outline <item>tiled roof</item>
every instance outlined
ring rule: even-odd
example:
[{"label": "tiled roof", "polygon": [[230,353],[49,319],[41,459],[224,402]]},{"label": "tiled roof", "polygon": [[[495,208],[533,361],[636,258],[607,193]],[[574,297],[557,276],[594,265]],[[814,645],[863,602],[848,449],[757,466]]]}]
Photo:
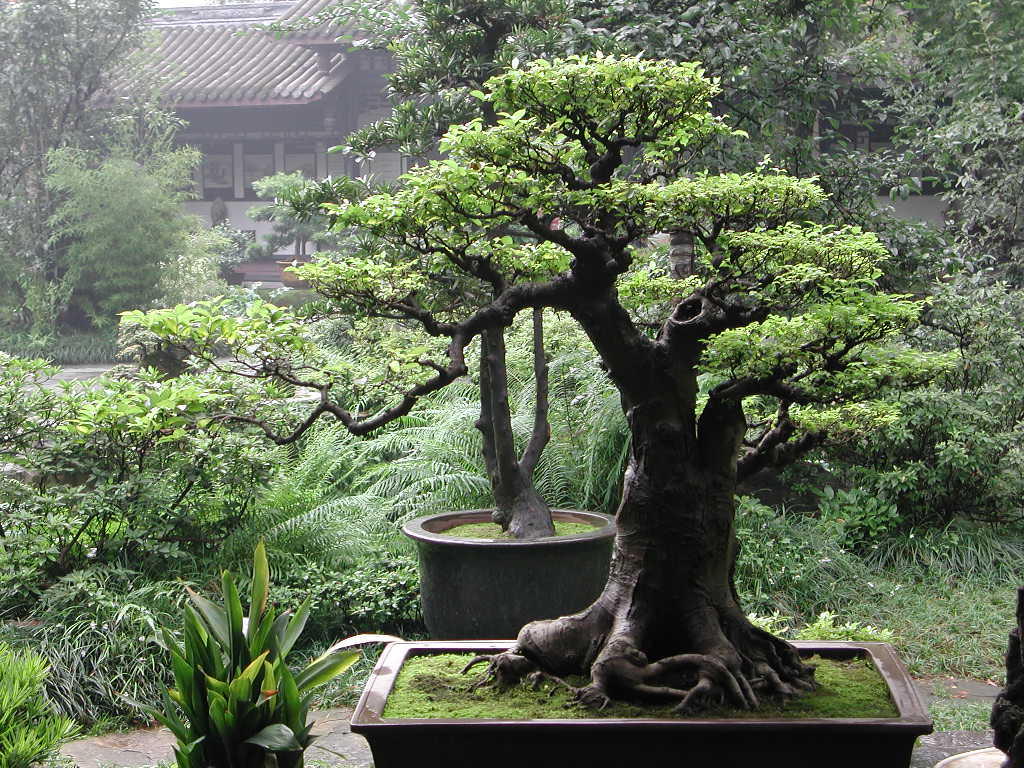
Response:
[{"label": "tiled roof", "polygon": [[264,104],[299,104],[314,101],[337,86],[345,75],[341,65],[345,58],[341,45],[335,42],[344,29],[325,26],[280,36],[259,28],[264,24],[301,18],[314,14],[333,0],[300,0],[296,2],[269,2],[180,9],[154,19],[152,26],[161,37],[154,55],[163,93],[175,107],[230,106]]},{"label": "tiled roof", "polygon": [[[334,24],[323,24],[312,28],[285,33],[284,39],[300,42],[305,45],[316,45],[336,41],[339,37],[351,33],[351,27]],[[282,23],[293,23],[302,19],[312,17],[329,7],[338,4],[337,0],[300,0],[279,18]]]}]

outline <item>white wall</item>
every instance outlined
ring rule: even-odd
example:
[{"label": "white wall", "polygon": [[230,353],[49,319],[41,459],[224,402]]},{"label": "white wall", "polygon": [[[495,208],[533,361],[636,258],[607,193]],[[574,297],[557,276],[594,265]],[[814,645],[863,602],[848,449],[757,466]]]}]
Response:
[{"label": "white wall", "polygon": [[[263,221],[253,221],[245,215],[246,211],[255,206],[266,204],[258,201],[235,201],[229,200],[225,202],[228,210],[230,226],[235,229],[246,230],[254,230],[256,234],[256,240],[260,240],[262,235],[272,233],[272,228],[271,222]],[[198,216],[209,225],[212,224],[210,213],[213,203],[209,201],[187,201],[184,206],[188,212]]]},{"label": "white wall", "polygon": [[945,205],[937,196],[930,195],[913,195],[904,200],[891,201],[887,196],[877,196],[876,199],[880,206],[893,206],[896,216],[906,219],[926,222],[938,226],[943,226]]}]

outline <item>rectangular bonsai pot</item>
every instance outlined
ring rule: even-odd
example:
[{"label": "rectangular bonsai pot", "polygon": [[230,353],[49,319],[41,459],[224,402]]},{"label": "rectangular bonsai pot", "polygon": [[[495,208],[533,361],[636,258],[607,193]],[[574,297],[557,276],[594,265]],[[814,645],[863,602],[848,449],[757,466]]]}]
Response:
[{"label": "rectangular bonsai pot", "polygon": [[382,717],[387,697],[402,665],[408,656],[444,653],[493,653],[508,649],[512,642],[494,641],[394,642],[383,651],[352,716],[351,729],[368,740],[376,768],[572,768],[576,766],[619,766],[693,768],[907,768],[916,737],[932,732],[932,724],[905,668],[887,643],[794,642],[802,655],[818,654],[835,659],[870,658],[888,685],[899,716],[891,718],[786,719],[576,719],[556,720],[392,719]]}]

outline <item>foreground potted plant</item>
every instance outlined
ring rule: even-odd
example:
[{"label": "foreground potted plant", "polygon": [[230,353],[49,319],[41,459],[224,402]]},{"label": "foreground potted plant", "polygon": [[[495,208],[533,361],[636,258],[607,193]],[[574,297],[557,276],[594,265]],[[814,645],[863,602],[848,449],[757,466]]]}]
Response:
[{"label": "foreground potted plant", "polygon": [[308,715],[313,690],[342,673],[358,659],[360,652],[350,648],[367,643],[399,640],[388,635],[359,635],[339,641],[297,673],[287,666],[287,657],[302,632],[311,610],[309,597],[295,611],[278,614],[269,603],[269,568],[263,541],[255,549],[248,617],[244,617],[241,600],[232,574],[225,572],[222,579],[223,605],[215,604],[189,589],[181,642],[167,629],[162,630],[162,641],[171,657],[176,687],[165,692],[163,711],[144,706],[148,714],[172,731],[176,739],[175,754],[177,768],[264,768],[268,763],[283,768],[302,768],[305,751],[314,740]]},{"label": "foreground potted plant", "polygon": [[[947,364],[946,358],[917,352],[899,344],[901,332],[918,318],[921,303],[879,290],[885,250],[871,233],[808,222],[825,196],[815,183],[766,168],[751,173],[711,175],[689,169],[692,147],[729,138],[731,131],[709,111],[717,86],[695,65],[598,56],[532,63],[491,79],[481,95],[502,118],[492,127],[478,121],[452,127],[441,146],[447,157],[406,174],[401,188],[353,203],[325,204],[340,226],[366,229],[404,258],[323,262],[301,269],[317,280],[336,279],[408,309],[429,333],[448,340],[446,361],[419,360],[430,373],[392,405],[367,416],[350,412],[332,396],[333,379],[304,372],[294,325],[265,323],[245,338],[258,375],[318,390],[320,398],[304,425],[328,413],[361,435],[409,413],[419,397],[447,386],[466,373],[465,348],[484,329],[508,326],[519,312],[545,307],[567,312],[587,333],[618,392],[632,437],[610,572],[604,590],[591,606],[576,614],[525,625],[512,646],[489,655],[488,674],[496,685],[509,687],[536,675],[588,678],[573,690],[579,704],[599,708],[611,700],[667,699],[688,713],[722,700],[753,711],[767,698],[794,697],[814,688],[814,671],[794,646],[751,624],[741,607],[732,579],[738,548],[734,523],[736,483],[764,466],[783,465],[831,437],[884,424],[890,413],[878,398],[885,388],[924,382]],[[493,286],[493,297],[471,311],[435,313],[419,298],[431,285],[408,277],[410,260],[448,263]],[[666,230],[691,232],[697,247],[694,275],[679,281],[640,258],[639,242]],[[274,423],[249,417],[272,434]],[[642,309],[629,311],[626,296]]]},{"label": "foreground potted plant", "polygon": [[[708,714],[683,719],[662,709],[639,716],[567,713],[538,718],[501,719],[487,716],[409,717],[389,715],[388,701],[404,663],[418,656],[436,654],[476,654],[489,657],[507,652],[512,644],[472,642],[402,642],[389,645],[373,673],[352,716],[351,729],[367,738],[377,768],[399,768],[413,764],[427,768],[469,768],[483,764],[497,768],[517,768],[525,764],[554,768],[570,765],[636,765],[654,768],[678,767],[711,768],[751,765],[767,768],[827,765],[837,768],[907,768],[916,738],[932,731],[930,719],[905,668],[887,643],[807,641],[793,643],[802,659],[814,656],[835,661],[863,660],[874,666],[890,691],[891,705],[883,716],[848,715],[791,717],[775,712],[732,719]],[[474,699],[472,680],[464,684],[466,699]],[[560,680],[546,685],[567,685]],[[550,697],[554,689],[539,695]]]}]

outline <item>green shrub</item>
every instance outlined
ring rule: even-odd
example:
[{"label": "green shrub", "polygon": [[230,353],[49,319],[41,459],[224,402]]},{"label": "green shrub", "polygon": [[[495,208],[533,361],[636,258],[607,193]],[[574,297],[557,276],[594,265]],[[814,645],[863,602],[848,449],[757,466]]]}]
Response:
[{"label": "green shrub", "polygon": [[23,639],[45,658],[51,671],[47,683],[47,694],[59,711],[81,723],[90,724],[102,719],[129,722],[147,720],[138,703],[153,704],[159,702],[162,689],[170,681],[157,638],[158,627],[178,614],[183,598],[180,581],[154,581],[151,576],[116,566],[97,566],[65,576],[44,592],[23,634]]},{"label": "green shrub", "polygon": [[899,395],[900,417],[896,423],[831,452],[847,486],[862,488],[866,493],[895,503],[902,526],[943,526],[958,518],[985,521],[1020,520],[1022,512],[1020,499],[1024,498],[1024,451],[1020,451],[1018,427],[1004,423],[991,399],[978,393],[949,392],[933,389]]},{"label": "green shrub", "polygon": [[824,521],[837,524],[841,528],[843,543],[859,552],[866,550],[879,540],[896,530],[901,520],[896,504],[880,498],[863,489],[837,490],[828,485],[820,493],[819,514]]},{"label": "green shrub", "polygon": [[389,560],[366,562],[342,575],[338,587],[340,611],[350,631],[355,632],[379,631],[404,635],[420,634],[425,631],[420,608],[420,582],[416,560],[411,557],[397,557]]},{"label": "green shrub", "polygon": [[934,287],[926,321],[914,333],[916,345],[927,350],[949,354],[953,364],[929,389],[894,394],[899,417],[890,425],[828,449],[827,456],[831,468],[842,476],[844,487],[855,487],[896,504],[902,527],[944,526],[957,519],[991,522],[1019,521],[1024,513],[1024,454],[1020,440],[1024,408],[1024,295],[1004,284],[992,283],[990,274],[961,274]]},{"label": "green shrub", "polygon": [[137,380],[101,380],[94,386],[75,385],[59,390],[47,389],[37,379],[41,372],[33,362],[10,360],[0,371],[0,464],[11,463],[22,470],[22,478],[6,478],[0,510],[5,513],[0,535],[3,549],[18,550],[37,563],[43,579],[50,579],[96,563],[128,558],[137,565],[159,568],[212,548],[242,519],[274,464],[275,450],[259,438],[208,416],[209,411],[238,404],[245,395],[237,388],[217,390],[207,378],[187,376],[165,381],[153,372],[143,372]]},{"label": "green shrub", "polygon": [[0,641],[0,768],[27,768],[54,757],[62,743],[76,735],[78,729],[70,719],[53,715],[43,694],[43,688],[48,669],[43,658],[29,651],[17,650]]},{"label": "green shrub", "polygon": [[308,594],[310,603],[310,615],[307,627],[310,635],[319,638],[366,632],[386,632],[407,637],[424,633],[419,601],[419,578],[415,556],[405,555],[376,559],[368,558],[354,567],[332,568],[315,561],[300,558],[289,559],[287,568],[278,565],[272,568],[275,583],[271,591],[271,600],[276,605],[292,605]]},{"label": "green shrub", "polygon": [[189,590],[190,605],[185,606],[183,635],[180,642],[166,628],[161,634],[171,657],[176,687],[165,694],[163,711],[147,710],[173,733],[177,741],[175,752],[178,768],[262,768],[270,761],[279,768],[303,768],[303,752],[313,740],[308,714],[313,690],[351,666],[360,654],[346,649],[357,644],[397,639],[381,635],[365,635],[340,641],[296,674],[286,665],[287,656],[301,635],[309,615],[309,600],[302,603],[293,616],[288,611],[280,614],[269,603],[270,570],[262,542],[255,550],[248,617],[244,619],[242,604],[234,578],[226,571],[222,578],[223,605],[218,605]]}]

